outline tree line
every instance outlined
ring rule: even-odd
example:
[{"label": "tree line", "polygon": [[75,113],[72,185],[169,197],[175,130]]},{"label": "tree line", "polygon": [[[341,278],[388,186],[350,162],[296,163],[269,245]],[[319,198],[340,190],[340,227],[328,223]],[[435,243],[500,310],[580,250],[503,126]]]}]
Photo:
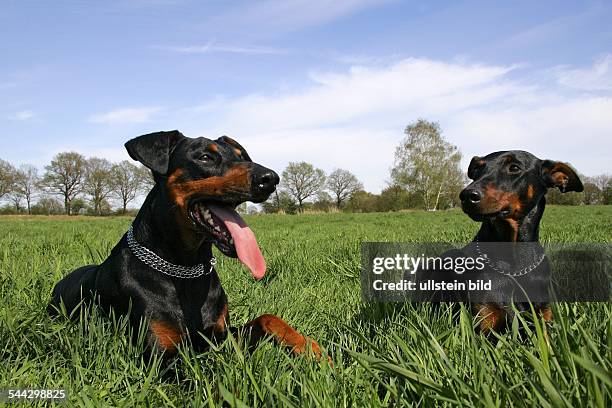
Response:
[{"label": "tree line", "polygon": [[[389,174],[390,180],[379,195],[365,191],[362,182],[349,170],[335,169],[328,176],[324,171],[307,162],[290,162],[282,173],[280,186],[261,207],[243,205],[238,208],[242,212],[293,213],[308,211],[386,212],[407,209],[423,209],[432,211],[460,206],[459,193],[469,181],[460,166],[462,155],[459,149],[444,139],[440,125],[420,118],[406,127],[404,131],[405,137],[396,148],[394,162]],[[3,213],[53,214],[84,214],[102,215],[127,212],[129,204],[152,187],[153,180],[149,171],[145,167],[126,161],[115,163],[96,157],[86,158],[75,151],[56,154],[40,176],[37,168],[31,165],[14,166],[8,162],[0,159],[0,197],[11,204],[0,208]],[[563,194],[552,188],[546,196],[549,204],[573,205],[612,204],[612,176],[604,174],[594,177],[581,176],[584,186],[584,192]]]},{"label": "tree line", "polygon": [[44,167],[44,171],[41,175],[37,167],[27,164],[16,167],[4,160],[0,159],[0,199],[7,200],[10,204],[1,208],[1,213],[54,214],[80,214],[107,215],[113,212],[112,202],[117,203],[114,212],[124,214],[128,212],[128,205],[136,199],[138,195],[147,192],[152,185],[152,179],[149,170],[126,160],[115,164],[104,158],[93,157],[87,158],[77,152],[63,152],[55,155],[49,164]]},{"label": "tree line", "polygon": [[[435,122],[420,119],[406,126],[404,131],[405,137],[396,149],[393,167],[390,170],[390,181],[380,194],[375,194],[365,191],[362,184],[349,170],[337,169],[326,177],[325,172],[306,162],[291,162],[283,172],[279,188],[267,202],[263,204],[263,211],[292,213],[304,211],[329,211],[336,210],[352,212],[377,212],[396,211],[406,209],[423,209],[432,211],[460,206],[459,193],[469,181],[460,166],[462,155],[458,148],[444,139],[440,125]],[[584,192],[562,194],[556,189],[551,189],[547,195],[547,202],[551,204],[572,205],[612,204],[612,176],[606,174],[594,177],[580,176],[584,184]]]}]

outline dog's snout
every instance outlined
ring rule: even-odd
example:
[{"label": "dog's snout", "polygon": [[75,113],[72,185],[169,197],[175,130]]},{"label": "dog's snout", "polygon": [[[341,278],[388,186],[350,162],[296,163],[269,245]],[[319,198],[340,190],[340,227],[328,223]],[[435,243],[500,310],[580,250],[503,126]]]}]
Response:
[{"label": "dog's snout", "polygon": [[273,192],[275,188],[279,183],[280,179],[276,172],[271,170],[267,170],[260,173],[255,176],[253,182],[255,187],[260,193],[264,193],[268,194]]},{"label": "dog's snout", "polygon": [[482,194],[479,190],[475,189],[464,189],[460,194],[460,200],[463,202],[468,202],[473,204],[477,204],[481,201],[482,197]]}]

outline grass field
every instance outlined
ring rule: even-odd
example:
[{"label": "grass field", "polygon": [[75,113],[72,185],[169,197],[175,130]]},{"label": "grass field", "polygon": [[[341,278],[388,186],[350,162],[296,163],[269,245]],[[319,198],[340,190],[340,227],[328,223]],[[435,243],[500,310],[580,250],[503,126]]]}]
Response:
[{"label": "grass field", "polygon": [[[146,362],[141,358],[142,346],[128,342],[123,319],[107,320],[92,309],[79,324],[48,319],[45,309],[53,284],[78,265],[101,262],[131,223],[129,218],[0,217],[0,356],[0,387],[63,388],[69,390],[70,405],[97,406],[217,406],[225,403],[234,406],[501,406],[612,406],[612,316],[610,304],[559,304],[554,307],[555,321],[550,329],[516,320],[514,329],[525,325],[526,331],[512,330],[493,342],[473,332],[474,321],[465,310],[454,320],[450,311],[393,304],[363,304],[360,298],[359,278],[361,241],[464,242],[471,240],[478,226],[458,211],[432,213],[410,212],[401,213],[255,216],[247,219],[257,236],[268,263],[267,277],[256,283],[237,261],[219,256],[218,270],[230,301],[231,322],[237,326],[263,313],[276,313],[303,332],[318,340],[331,356],[333,366],[306,358],[293,358],[287,351],[266,343],[247,355],[239,341],[228,340],[216,349],[201,355],[184,346],[174,369],[164,371],[159,361]],[[546,242],[612,242],[612,207],[547,207],[541,227],[541,239]]]}]

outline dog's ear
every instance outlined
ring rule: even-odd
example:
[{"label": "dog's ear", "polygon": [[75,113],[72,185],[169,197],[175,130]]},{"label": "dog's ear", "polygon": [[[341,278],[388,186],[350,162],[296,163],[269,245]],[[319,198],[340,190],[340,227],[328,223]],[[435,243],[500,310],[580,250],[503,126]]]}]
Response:
[{"label": "dog's ear", "polygon": [[177,130],[171,131],[164,131],[143,135],[136,138],[132,139],[125,143],[125,147],[131,158],[138,161],[157,174],[165,175],[168,170],[169,158],[172,151],[177,142],[186,137]]},{"label": "dog's ear", "polygon": [[471,160],[471,161],[468,168],[468,176],[471,180],[475,180],[476,178],[476,170],[484,164],[482,158],[478,157],[479,156],[474,156]]},{"label": "dog's ear", "polygon": [[542,177],[547,187],[558,187],[561,192],[563,193],[571,191],[579,192],[583,191],[583,185],[576,172],[572,169],[570,165],[566,163],[548,160],[542,161],[541,170]]},{"label": "dog's ear", "polygon": [[252,161],[245,148],[243,147],[237,142],[233,139],[225,135],[218,138],[217,141],[220,142],[226,143],[233,147],[235,150],[236,148],[236,153],[246,161],[248,161],[252,162]]}]

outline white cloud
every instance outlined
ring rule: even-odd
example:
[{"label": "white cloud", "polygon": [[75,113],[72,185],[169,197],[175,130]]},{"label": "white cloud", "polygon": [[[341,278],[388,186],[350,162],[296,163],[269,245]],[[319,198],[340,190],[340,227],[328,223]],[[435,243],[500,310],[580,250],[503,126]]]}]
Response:
[{"label": "white cloud", "polygon": [[143,107],[139,108],[125,108],[97,114],[90,116],[89,120],[94,123],[111,124],[118,124],[141,123],[150,121],[154,115],[160,112],[163,109],[159,107]]},{"label": "white cloud", "polygon": [[606,54],[600,58],[589,68],[577,69],[573,69],[566,67],[560,67],[555,70],[559,83],[569,87],[583,90],[594,91],[603,90],[612,91],[612,54]]},{"label": "white cloud", "polygon": [[[544,88],[517,82],[508,75],[517,67],[445,62],[411,58],[385,66],[371,67],[353,67],[344,72],[312,74],[307,86],[293,93],[256,94],[234,99],[227,99],[216,107],[206,104],[207,109],[192,115],[191,127],[187,118],[183,118],[186,134],[215,136],[226,133],[241,141],[256,161],[281,171],[288,162],[306,160],[330,172],[335,167],[346,168],[356,173],[364,182],[367,189],[377,191],[384,187],[393,161],[394,148],[402,139],[404,126],[420,117],[440,122],[446,138],[460,148],[465,155],[464,166],[472,155],[482,155],[496,150],[519,149],[531,151],[540,157],[568,161],[584,174],[596,174],[610,171],[612,140],[609,136],[612,126],[612,96],[565,95],[562,88]],[[208,124],[206,130],[197,124],[203,121]]]},{"label": "white cloud", "polygon": [[8,118],[12,120],[24,121],[30,119],[34,117],[34,113],[32,111],[28,110],[24,110],[15,113],[9,116]]}]

